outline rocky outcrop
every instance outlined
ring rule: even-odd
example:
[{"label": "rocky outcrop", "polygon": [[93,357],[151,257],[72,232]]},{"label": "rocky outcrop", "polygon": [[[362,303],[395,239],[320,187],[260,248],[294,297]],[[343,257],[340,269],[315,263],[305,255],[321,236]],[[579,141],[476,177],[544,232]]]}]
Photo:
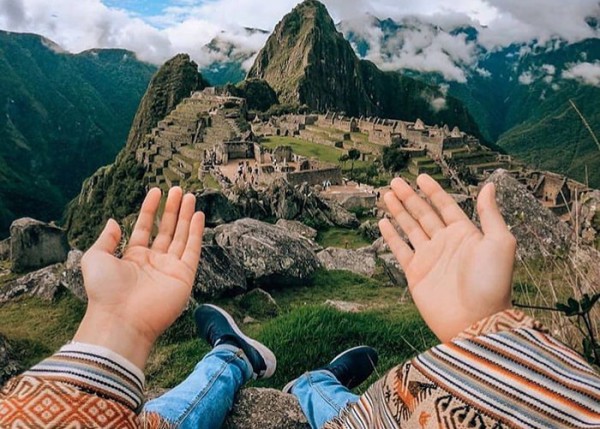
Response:
[{"label": "rocky outcrop", "polygon": [[318,234],[317,230],[306,225],[301,222],[282,219],[277,221],[276,225],[290,232],[296,233],[308,239],[312,240],[316,239]]},{"label": "rocky outcrop", "polygon": [[378,223],[374,221],[366,221],[360,225],[359,230],[362,236],[370,240],[375,241],[381,237],[381,233],[378,226]]},{"label": "rocky outcrop", "polygon": [[563,254],[567,252],[572,242],[573,232],[570,228],[548,209],[542,206],[540,202],[530,193],[528,189],[514,178],[506,170],[497,170],[488,180],[496,185],[498,203],[503,216],[518,242],[517,252],[520,259],[528,259]]},{"label": "rocky outcrop", "polygon": [[355,250],[333,248],[328,248],[317,255],[323,266],[329,270],[340,270],[353,272],[353,273],[370,277],[374,275],[376,267],[376,255],[369,246],[364,248]]},{"label": "rocky outcrop", "polygon": [[57,264],[32,272],[22,277],[4,284],[0,290],[0,305],[21,297],[37,297],[46,301],[52,301],[58,294],[61,283],[61,275],[64,265],[62,264]]},{"label": "rocky outcrop", "polygon": [[87,294],[85,290],[81,266],[81,260],[83,256],[83,252],[79,250],[72,250],[68,255],[64,270],[61,274],[61,284],[67,289],[76,297],[83,302],[87,302]]},{"label": "rocky outcrop", "polygon": [[352,302],[333,300],[326,300],[325,305],[329,306],[341,312],[348,313],[359,313],[365,309],[365,306],[361,304]]},{"label": "rocky outcrop", "polygon": [[4,336],[0,334],[0,386],[3,386],[9,379],[17,374],[20,370],[21,366],[17,359],[15,358],[13,349]]},{"label": "rocky outcrop", "polygon": [[381,260],[384,271],[388,276],[391,283],[397,286],[403,287],[407,287],[408,283],[405,274],[396,258],[392,253],[388,253],[378,255],[379,259]]},{"label": "rocky outcrop", "polygon": [[65,231],[60,228],[29,218],[22,218],[13,222],[10,229],[11,239],[10,237],[12,271],[16,273],[22,273],[45,267],[54,264],[64,262],[69,251],[69,246]]},{"label": "rocky outcrop", "polygon": [[240,211],[222,192],[214,190],[208,190],[196,196],[196,211],[202,211],[205,215],[205,222],[207,226],[212,227],[225,224],[240,219],[241,216]]},{"label": "rocky outcrop", "polygon": [[242,261],[228,250],[215,244],[205,244],[202,249],[201,260],[196,275],[196,279],[193,289],[193,293],[196,298],[200,300],[205,297],[215,297],[243,293],[247,288],[247,284],[244,267],[241,262]]},{"label": "rocky outcrop", "polygon": [[218,245],[226,249],[237,259],[241,261],[244,267],[247,279],[254,284],[267,286],[273,283],[292,283],[308,279],[320,265],[318,260],[304,239],[295,234],[291,234],[280,228],[254,219],[243,219],[230,224],[217,227],[215,239]]},{"label": "rocky outcrop", "polygon": [[379,238],[371,245],[371,249],[378,255],[385,253],[387,253],[391,251],[389,247],[383,238],[382,236],[381,238]]}]

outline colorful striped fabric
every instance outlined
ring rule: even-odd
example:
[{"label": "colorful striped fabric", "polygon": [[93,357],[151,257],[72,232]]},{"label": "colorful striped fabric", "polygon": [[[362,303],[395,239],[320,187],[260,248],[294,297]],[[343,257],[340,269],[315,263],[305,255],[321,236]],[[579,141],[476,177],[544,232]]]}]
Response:
[{"label": "colorful striped fabric", "polygon": [[600,428],[600,377],[580,356],[548,335],[541,325],[520,312],[507,311],[479,323],[450,343],[441,345],[392,370],[385,378],[371,387],[358,403],[345,410],[339,418],[329,424],[326,428],[434,428],[438,429],[471,428]]}]

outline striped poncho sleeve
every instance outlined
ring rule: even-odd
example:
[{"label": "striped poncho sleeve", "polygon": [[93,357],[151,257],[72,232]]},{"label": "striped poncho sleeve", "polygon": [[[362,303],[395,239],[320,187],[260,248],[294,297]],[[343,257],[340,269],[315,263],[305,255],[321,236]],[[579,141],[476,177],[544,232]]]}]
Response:
[{"label": "striped poncho sleeve", "polygon": [[509,310],[484,320],[475,325],[450,342],[436,347],[393,369],[366,392],[357,403],[348,407],[333,421],[327,425],[326,429],[353,428],[401,428],[434,429],[475,428],[479,429],[532,428],[600,428],[600,377],[578,354],[551,337],[541,325],[521,312]]}]

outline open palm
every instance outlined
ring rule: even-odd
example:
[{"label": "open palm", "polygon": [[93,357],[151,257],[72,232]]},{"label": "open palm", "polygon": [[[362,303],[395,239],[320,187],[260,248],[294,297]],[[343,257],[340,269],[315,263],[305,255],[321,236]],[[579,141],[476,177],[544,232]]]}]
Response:
[{"label": "open palm", "polygon": [[484,318],[510,307],[511,287],[516,241],[508,229],[496,205],[494,185],[487,185],[479,195],[477,207],[481,220],[482,232],[475,226],[452,198],[429,176],[423,175],[418,178],[418,185],[434,206],[420,198],[408,184],[401,179],[395,179],[392,183],[392,191],[385,195],[386,204],[392,216],[407,235],[412,245],[413,250],[403,241],[388,219],[381,221],[380,226],[383,235],[405,272],[413,299],[426,323],[442,341],[448,341],[473,324]]},{"label": "open palm", "polygon": [[109,221],[98,240],[83,257],[82,266],[84,281],[89,300],[87,313],[91,313],[95,320],[104,319],[117,323],[136,336],[138,342],[152,344],[160,334],[176,320],[187,304],[195,276],[200,254],[204,224],[203,213],[195,213],[195,197],[191,195],[182,196],[182,188],[172,188],[169,194],[157,236],[150,247],[149,243],[161,195],[160,190],[154,189],[149,192],[142,206],[140,214],[122,258],[115,257],[114,253],[121,239],[121,230],[115,221]]}]

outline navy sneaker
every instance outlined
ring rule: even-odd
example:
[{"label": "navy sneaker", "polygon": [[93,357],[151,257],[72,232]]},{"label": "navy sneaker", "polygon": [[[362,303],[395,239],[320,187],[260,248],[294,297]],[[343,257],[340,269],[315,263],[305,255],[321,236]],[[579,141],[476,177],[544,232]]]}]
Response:
[{"label": "navy sneaker", "polygon": [[[337,356],[326,366],[319,369],[331,372],[342,385],[349,389],[353,389],[363,383],[373,372],[378,362],[378,355],[375,349],[367,346],[360,346],[345,351]],[[283,389],[283,393],[291,393],[293,387],[297,380],[296,379],[289,382]]]},{"label": "navy sneaker", "polygon": [[244,335],[231,316],[224,310],[216,306],[208,304],[205,304],[198,307],[194,312],[194,316],[199,335],[207,341],[213,348],[221,344],[229,344],[240,348],[244,353],[252,365],[254,379],[267,378],[271,377],[274,373],[276,369],[276,358],[272,351],[264,345],[257,341]]}]

